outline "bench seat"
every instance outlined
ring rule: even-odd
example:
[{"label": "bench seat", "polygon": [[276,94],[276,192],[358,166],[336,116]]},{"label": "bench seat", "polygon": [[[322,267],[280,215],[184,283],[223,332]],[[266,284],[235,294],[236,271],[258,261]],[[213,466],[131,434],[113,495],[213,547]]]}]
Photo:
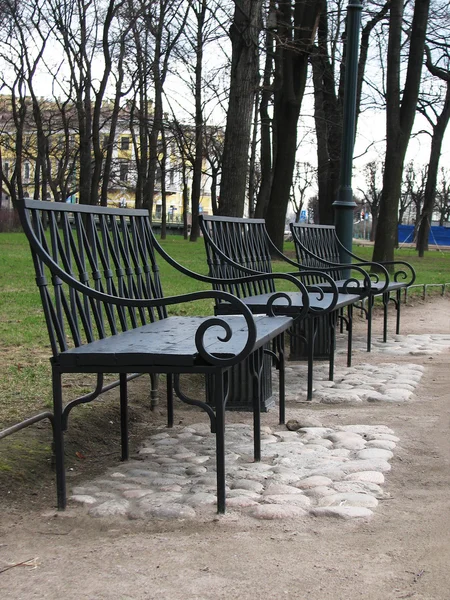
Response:
[{"label": "bench seat", "polygon": [[[302,296],[295,292],[284,292],[284,295],[289,298],[291,304],[287,304],[286,299],[282,298],[276,298],[273,302],[274,313],[287,315],[292,314],[297,314],[302,305]],[[273,296],[273,292],[242,298],[242,302],[249,307],[253,314],[263,313],[269,302]],[[324,293],[321,298],[318,294],[310,293],[309,303],[311,308],[318,310],[326,310],[334,300],[334,294],[328,293]],[[359,300],[359,295],[340,293],[334,306],[335,311],[341,309],[353,304]],[[222,303],[218,312],[221,314],[227,314],[226,304]]]},{"label": "bench seat", "polygon": [[[100,369],[104,372],[131,371],[148,368],[201,367],[207,364],[199,354],[195,342],[195,335],[200,325],[207,322],[212,317],[169,317],[162,320],[106,338],[95,341],[60,353],[58,357],[59,366],[65,370],[75,370],[81,367],[84,371],[90,368],[94,371]],[[233,331],[232,339],[226,344],[216,339],[224,334],[221,327],[211,328],[205,334],[204,346],[208,353],[218,358],[227,359],[237,355],[242,349],[247,339],[247,325],[245,319],[239,316],[228,316],[226,322]],[[270,317],[258,315],[254,319],[256,326],[256,338],[252,351],[257,350],[292,326],[292,318],[284,316]]]},{"label": "bench seat", "polygon": [[415,271],[409,263],[402,261],[389,261],[378,263],[366,261],[349,250],[340,242],[334,226],[299,223],[291,223],[290,227],[295,247],[298,262],[311,268],[324,268],[335,267],[334,276],[337,285],[340,290],[342,283],[341,276],[349,267],[360,266],[371,272],[370,290],[368,289],[368,298],[367,319],[368,323],[367,344],[367,351],[371,351],[372,323],[372,306],[375,296],[381,296],[383,303],[383,341],[387,342],[388,305],[391,300],[394,304],[397,312],[396,321],[396,334],[400,333],[401,297],[401,290],[413,284],[415,277]]},{"label": "bench seat", "polygon": [[[355,271],[365,285],[350,282],[351,288],[347,289],[345,281],[341,289],[337,287],[332,275],[333,269],[305,268],[282,254],[274,245],[267,232],[264,219],[249,219],[201,214],[199,220],[205,245],[210,275],[221,281],[215,288],[233,293],[238,296],[253,313],[258,313],[270,302],[276,292],[270,280],[253,286],[244,285],[232,286],[226,281],[228,277],[259,273],[274,273],[272,258],[285,262],[284,273],[298,279],[306,288],[309,307],[307,318],[296,323],[290,333],[291,351],[291,358],[308,360],[307,400],[311,400],[313,391],[313,365],[315,352],[319,345],[321,352],[321,357],[329,360],[329,378],[333,380],[334,374],[335,329],[338,318],[347,325],[347,364],[351,367],[352,339],[352,317],[353,306],[365,296],[370,285],[370,279],[363,269],[356,267]],[[276,300],[272,307],[275,313],[289,315],[295,312],[304,302],[305,295],[297,292],[285,292],[291,303],[281,298]],[[230,307],[221,302],[216,305],[216,314],[230,314]]]}]

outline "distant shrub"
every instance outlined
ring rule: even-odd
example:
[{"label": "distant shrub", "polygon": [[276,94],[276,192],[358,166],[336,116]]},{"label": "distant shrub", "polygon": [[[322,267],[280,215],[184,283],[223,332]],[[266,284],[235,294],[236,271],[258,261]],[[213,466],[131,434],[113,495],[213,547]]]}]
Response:
[{"label": "distant shrub", "polygon": [[5,208],[0,208],[0,233],[14,232],[18,232],[22,230],[18,213],[15,209]]}]

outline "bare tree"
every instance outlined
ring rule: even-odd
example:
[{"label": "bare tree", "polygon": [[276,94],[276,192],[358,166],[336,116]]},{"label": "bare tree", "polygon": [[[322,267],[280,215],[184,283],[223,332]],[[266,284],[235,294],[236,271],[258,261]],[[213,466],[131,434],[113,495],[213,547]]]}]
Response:
[{"label": "bare tree", "polygon": [[450,220],[450,172],[443,167],[441,169],[441,178],[438,184],[436,192],[435,210],[439,213],[439,225],[442,226]]},{"label": "bare tree", "polygon": [[255,216],[262,219],[266,213],[270,198],[270,192],[272,184],[272,177],[273,157],[276,153],[276,139],[273,139],[273,146],[272,143],[272,120],[269,109],[273,93],[273,74],[275,51],[276,28],[277,20],[277,4],[275,0],[269,0],[265,25],[264,40],[264,65],[261,90],[260,88],[258,95],[259,105],[261,141],[260,148],[260,162],[261,178],[255,210]]},{"label": "bare tree", "polygon": [[211,202],[213,214],[218,214],[218,183],[221,172],[223,151],[224,133],[222,127],[212,126],[205,127],[205,135],[204,139],[205,147],[205,156],[208,167],[206,174],[211,180],[210,191],[211,189]]},{"label": "bare tree", "polygon": [[[322,13],[319,22],[317,41],[311,56],[311,62],[313,70],[314,102],[314,115],[316,131],[318,164],[318,180],[320,205],[320,223],[334,223],[334,211],[332,204],[336,200],[340,181],[340,170],[343,128],[343,105],[345,70],[346,41],[347,33],[345,27],[345,6],[342,0],[328,0],[327,10]],[[384,20],[388,11],[389,3],[368,2],[365,6],[364,19],[361,36],[357,82],[356,117],[361,110],[363,85],[369,53],[369,44],[373,32],[380,22]]]},{"label": "bare tree", "polygon": [[409,38],[409,46],[406,77],[402,92],[400,81],[402,66],[401,54],[404,11],[403,0],[391,0],[390,5],[389,28],[386,80],[386,153],[383,177],[383,190],[380,205],[379,220],[374,244],[373,260],[380,262],[393,260],[397,237],[398,207],[401,190],[402,175],[405,156],[414,120],[420,84],[429,7],[429,0],[416,0]]},{"label": "bare tree", "polygon": [[425,252],[428,248],[428,238],[435,199],[440,157],[444,137],[450,118],[450,46],[447,40],[450,26],[450,21],[447,2],[440,6],[436,3],[433,7],[431,22],[433,27],[428,37],[429,43],[425,48],[426,52],[426,66],[431,75],[440,83],[438,94],[432,94],[427,98],[420,98],[418,109],[428,121],[432,129],[428,171],[423,208],[421,216],[417,240],[417,248],[419,257],[423,257]]},{"label": "bare tree", "polygon": [[308,162],[301,162],[297,161],[295,170],[294,179],[292,183],[291,203],[294,207],[295,213],[295,222],[300,222],[301,213],[304,208],[307,193],[316,177],[316,169]]},{"label": "bare tree", "polygon": [[370,241],[374,240],[376,230],[378,221],[378,214],[381,195],[381,187],[378,182],[378,178],[380,169],[378,161],[371,161],[365,165],[363,172],[366,186],[364,189],[359,188],[359,191],[362,195],[364,203],[364,212],[366,212],[365,208],[366,204],[369,208],[372,219],[372,225],[370,233]]},{"label": "bare tree", "polygon": [[278,3],[276,37],[274,95],[274,114],[273,123],[276,151],[274,156],[271,192],[266,214],[268,232],[276,246],[283,249],[285,218],[289,201],[291,186],[295,165],[297,145],[297,126],[307,78],[308,62],[315,36],[319,16],[323,7],[322,0],[303,0],[293,3],[288,0]]},{"label": "bare tree", "polygon": [[158,157],[158,140],[163,124],[163,88],[169,69],[171,54],[181,35],[188,16],[188,8],[182,0],[159,0],[155,3],[145,4],[146,9],[144,15],[146,27],[153,37],[153,50],[151,64],[152,82],[154,90],[153,115],[149,138],[149,163],[147,180],[144,190],[144,202],[151,215],[153,211],[153,202],[155,190],[155,182]]},{"label": "bare tree", "polygon": [[229,98],[222,164],[222,174],[218,212],[223,215],[234,216],[243,216],[244,210],[248,169],[248,159],[254,99],[258,83],[259,37],[261,29],[261,18],[262,0],[236,0],[233,20],[230,30],[230,37],[232,45],[232,51]]},{"label": "bare tree", "polygon": [[424,166],[419,171],[414,163],[411,160],[406,166],[404,174],[398,222],[401,224],[403,222],[404,214],[408,208],[411,213],[411,207],[413,211],[413,215],[412,219],[414,224],[414,229],[412,241],[416,240],[417,233],[420,221],[420,216],[424,198],[428,167]]}]

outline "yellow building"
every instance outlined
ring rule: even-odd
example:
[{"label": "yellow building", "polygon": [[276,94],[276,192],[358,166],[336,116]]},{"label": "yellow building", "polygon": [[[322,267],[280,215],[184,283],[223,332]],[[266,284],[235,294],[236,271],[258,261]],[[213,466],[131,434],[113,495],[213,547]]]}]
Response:
[{"label": "yellow building", "polygon": [[[79,137],[75,127],[66,126],[72,116],[75,124],[75,106],[66,109],[66,123],[62,122],[56,103],[42,100],[41,111],[45,115],[46,165],[48,176],[60,182],[59,187],[48,185],[44,194],[40,185],[37,195],[46,199],[73,202],[78,202],[79,150],[77,146]],[[139,150],[134,132],[130,128],[129,112],[125,108],[119,118],[113,141],[112,160],[107,190],[108,205],[133,208],[135,204],[137,173],[136,154]],[[13,183],[16,164],[16,127],[12,112],[10,96],[0,96],[0,145],[3,189],[4,197],[8,195],[8,185]],[[183,203],[182,158],[177,150],[177,144],[169,141],[165,176],[167,222],[183,221]],[[23,146],[20,178],[25,196],[34,196],[36,187],[36,172],[38,161],[38,141],[37,130],[30,105],[27,118],[23,127]],[[202,179],[200,205],[201,212],[212,213],[211,198],[205,160],[205,167]],[[162,212],[161,181],[161,170],[157,169],[153,216],[154,221],[161,220]],[[106,149],[110,143],[110,130],[105,126],[105,132],[100,134],[100,143],[106,157]],[[188,191],[190,196],[191,179],[188,173],[187,179]],[[111,107],[107,102],[104,109],[106,116]],[[57,199],[52,188],[62,191]],[[191,171],[191,164],[187,161],[187,173]],[[109,123],[106,117],[104,122]]]}]

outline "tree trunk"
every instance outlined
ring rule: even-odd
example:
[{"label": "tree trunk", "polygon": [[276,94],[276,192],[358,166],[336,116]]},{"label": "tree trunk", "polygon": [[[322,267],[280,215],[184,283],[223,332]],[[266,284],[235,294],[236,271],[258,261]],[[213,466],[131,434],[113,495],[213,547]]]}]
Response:
[{"label": "tree trunk", "polygon": [[258,116],[259,94],[255,94],[254,120],[252,130],[252,134],[250,150],[249,179],[248,189],[249,209],[249,217],[253,219],[255,215],[256,197],[257,178],[256,167],[257,136],[258,128],[257,122],[258,120]]},{"label": "tree trunk", "polygon": [[261,179],[255,210],[255,218],[264,218],[269,203],[272,180],[272,154],[275,154],[275,148],[272,147],[271,126],[272,122],[268,111],[269,103],[272,93],[272,84],[271,79],[273,66],[274,44],[274,37],[273,26],[269,27],[276,19],[276,10],[274,0],[270,0],[267,22],[267,29],[265,37],[265,62],[261,94],[261,98],[259,110],[261,123],[260,127],[261,131],[260,155]]},{"label": "tree trunk", "polygon": [[230,29],[230,35],[232,46],[232,56],[230,80],[230,94],[225,134],[220,195],[219,214],[227,216],[235,216],[242,217],[244,212],[248,170],[248,158],[254,99],[258,80],[259,36],[261,28],[261,14],[262,0],[244,0],[236,2],[233,22]]},{"label": "tree trunk", "polygon": [[185,240],[187,240],[189,235],[188,230],[188,189],[187,180],[186,163],[184,155],[182,161],[182,191],[183,197],[182,195],[183,203],[183,235]]},{"label": "tree trunk", "polygon": [[398,210],[404,162],[406,152],[414,120],[419,90],[424,50],[426,29],[429,7],[429,0],[416,0],[410,38],[410,43],[407,72],[403,96],[400,102],[400,80],[403,14],[403,0],[391,0],[387,68],[386,95],[386,152],[382,194],[380,204],[379,218],[374,247],[373,258],[374,262],[392,261],[397,238],[398,222]]},{"label": "tree trunk", "polygon": [[[314,103],[314,114],[316,130],[318,161],[319,222],[323,224],[334,224],[334,209],[332,205],[337,198],[340,184],[340,168],[342,148],[343,122],[343,100],[345,76],[345,57],[346,47],[344,42],[337,92],[335,66],[337,59],[336,54],[337,34],[330,52],[328,50],[329,44],[328,17],[325,11],[320,17],[318,32],[318,45],[311,57],[311,62],[313,69]],[[361,93],[368,53],[370,35],[374,28],[385,16],[388,10],[388,2],[366,24],[362,31],[360,47],[360,56],[358,64],[355,127],[356,133],[357,118],[360,111]]]},{"label": "tree trunk", "polygon": [[166,239],[167,233],[167,225],[166,220],[164,217],[167,211],[167,201],[166,178],[166,168],[167,148],[167,144],[164,127],[161,132],[161,156],[159,160],[159,163],[161,175],[161,192],[162,212],[161,235],[160,234],[161,239]]},{"label": "tree trunk", "polygon": [[274,128],[277,138],[272,185],[268,209],[266,213],[267,229],[274,243],[279,249],[283,249],[285,221],[294,171],[297,146],[297,125],[306,82],[308,60],[316,30],[316,26],[322,5],[321,1],[307,0],[296,3],[294,13],[291,15],[291,2],[279,2],[279,12],[278,43],[276,55],[276,69],[274,104]]},{"label": "tree trunk", "polygon": [[313,72],[314,96],[314,114],[316,130],[318,161],[319,213],[319,223],[324,224],[334,224],[334,211],[332,204],[336,200],[340,181],[340,170],[342,135],[342,97],[335,92],[335,75],[332,62],[328,54],[327,44],[329,40],[328,25],[328,17],[326,13],[322,13],[319,20],[318,35],[318,45],[311,57]]},{"label": "tree trunk", "polygon": [[420,217],[420,222],[417,239],[417,248],[419,257],[424,257],[424,252],[428,250],[428,238],[431,225],[431,221],[435,200],[439,164],[443,140],[446,129],[450,119],[450,80],[447,80],[446,88],[446,96],[443,108],[433,128],[433,132],[424,197],[424,203],[422,213]]},{"label": "tree trunk", "polygon": [[193,167],[193,174],[191,198],[192,221],[190,241],[196,242],[200,234],[199,219],[198,221],[200,206],[201,185],[203,162],[203,133],[204,125],[202,101],[202,79],[203,57],[203,34],[207,5],[205,0],[201,1],[200,10],[195,10],[197,21],[196,55],[195,74],[195,155]]}]

